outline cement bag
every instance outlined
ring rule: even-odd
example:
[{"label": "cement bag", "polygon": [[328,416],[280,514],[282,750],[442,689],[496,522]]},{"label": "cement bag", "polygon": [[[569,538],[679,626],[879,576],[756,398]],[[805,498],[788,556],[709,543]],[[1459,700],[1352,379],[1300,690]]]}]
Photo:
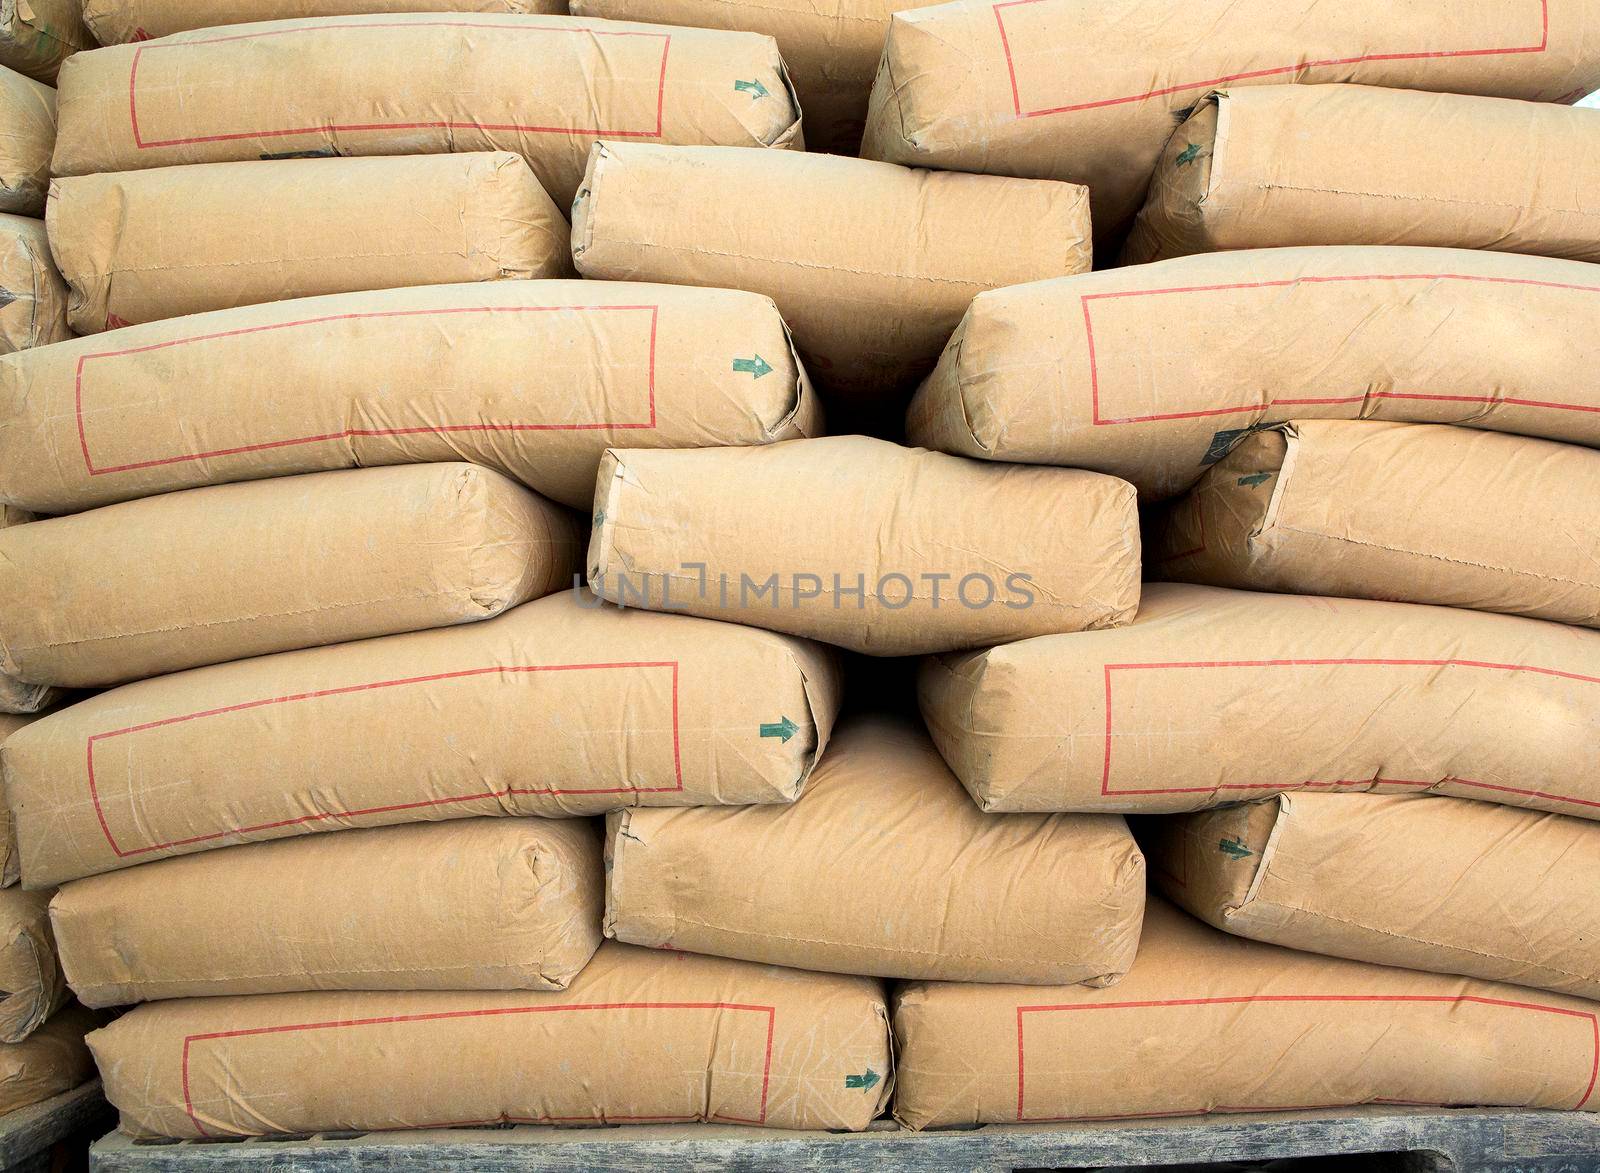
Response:
[{"label": "cement bag", "polygon": [[362,465],[463,460],[499,469],[553,499],[589,511],[600,456],[609,444],[657,447],[757,444],[821,433],[819,407],[772,301],[756,294],[617,282],[519,281],[426,287],[344,295],[244,308],[126,329],[110,339],[89,338],[0,360],[0,497],[60,513],[195,486]]},{"label": "cement bag", "polygon": [[80,0],[9,0],[0,6],[0,65],[44,83],[53,83],[63,59],[77,52],[97,47],[97,43],[84,24]]},{"label": "cement bag", "polygon": [[99,1024],[100,1018],[79,1005],[73,1004],[65,1007],[21,1042],[0,1045],[0,1115],[36,1104],[77,1087],[94,1077],[96,1069],[84,1036]]},{"label": "cement bag", "polygon": [[440,464],[327,473],[169,494],[0,531],[0,670],[29,681],[72,686],[99,686],[268,653],[483,619],[570,583],[576,556],[575,518],[498,474],[472,465]]},{"label": "cement bag", "polygon": [[37,724],[0,751],[28,886],[40,886],[179,854],[335,829],[486,815],[588,815],[629,806],[793,802],[827,741],[839,703],[835,662],[825,648],[744,627],[672,615],[584,606],[575,592],[563,592],[490,621],[221,665],[135,684],[85,700]]},{"label": "cement bag", "polygon": [[1600,261],[1594,225],[1600,211],[1600,113],[1545,103],[1343,85],[1305,86],[1284,85],[1226,91],[1208,96],[1173,134],[1158,163],[1148,197],[1124,249],[1123,264],[1225,249],[1328,244],[1450,246]]},{"label": "cement bag", "polygon": [[[567,222],[519,155],[503,152],[338,159],[301,159],[210,164],[57,179],[52,183],[47,215],[56,260],[72,290],[70,321],[79,334],[194,313],[307,296],[408,286],[571,275]],[[180,225],[172,217],[174,207],[186,209]]]},{"label": "cement bag", "polygon": [[180,997],[351,989],[553,990],[566,988],[600,944],[603,895],[600,840],[588,820],[468,819],[449,823],[385,827],[241,846],[83,879],[63,888],[49,907],[64,970],[79,1000],[96,1007]]},{"label": "cement bag", "polygon": [[1576,1110],[1593,1106],[1596,1003],[1506,985],[1330,959],[1230,937],[1152,899],[1136,963],[1126,979],[1113,989],[920,983],[902,986],[895,1002],[894,1031],[899,1073],[894,1115],[911,1128],[1342,1107],[1373,1103],[1530,1107]]},{"label": "cement bag", "polygon": [[338,1129],[375,1130],[511,1123],[605,1123],[703,1121],[798,1129],[861,1130],[880,1113],[891,1087],[886,1005],[880,982],[606,944],[565,992],[312,993],[178,1001],[141,1006],[91,1037],[91,1046],[124,1131],[140,1136],[213,1137]]},{"label": "cement bag", "polygon": [[1134,490],[1123,481],[1075,470],[1001,466],[907,448],[863,435],[776,444],[763,449],[609,450],[600,467],[587,565],[591,590],[622,605],[674,610],[806,636],[872,655],[895,656],[979,646],[1041,634],[1116,626],[1131,620],[1139,600],[1140,538]]},{"label": "cement bag", "polygon": [[1600,634],[1556,624],[1447,608],[1236,591],[1150,582],[1134,623],[1116,630],[1032,639],[969,654],[932,658],[922,667],[920,705],[936,745],[982,808],[997,811],[1177,812],[1301,789],[1403,793],[1421,790],[1600,819],[1600,782],[1591,766],[1600,728]]},{"label": "cement bag", "polygon": [[1156,884],[1171,900],[1212,924],[1234,934],[1310,952],[1439,973],[1455,973],[1591,998],[1600,996],[1600,921],[1591,896],[1600,884],[1600,827],[1588,821],[1482,803],[1401,795],[1294,794],[1177,818],[1152,819],[1141,829]]},{"label": "cement bag", "polygon": [[1591,0],[1522,0],[1464,5],[1457,0],[1425,0],[1400,6],[1381,0],[1246,0],[1221,6],[1182,0],[1046,0],[1005,5],[969,0],[894,15],[872,96],[863,154],[906,164],[1070,180],[1091,187],[1096,233],[1114,240],[1137,212],[1154,166],[1182,114],[1215,87],[1301,82],[1339,82],[1547,101],[1573,101],[1600,87],[1600,8]]},{"label": "cement bag", "polygon": [[801,147],[800,115],[775,44],[761,35],[532,15],[406,13],[365,17],[327,17],[199,30],[84,54],[61,73],[62,132],[54,159],[55,175],[302,155],[407,155],[504,149],[523,155],[557,206],[570,206],[591,144],[600,138],[639,137],[660,141],[750,147]]},{"label": "cement bag", "polygon": [[908,413],[907,434],[913,443],[975,458],[1090,468],[1129,480],[1148,498],[1165,498],[1184,491],[1248,429],[1289,419],[1366,418],[1457,424],[1600,446],[1600,394],[1590,373],[1600,364],[1600,267],[1562,260],[1453,249],[1322,247],[1207,254],[990,291],[977,296]]},{"label": "cement bag", "polygon": [[888,718],[857,719],[838,733],[803,796],[790,807],[622,811],[607,817],[606,934],[632,943],[818,970],[943,980],[1110,984],[1125,974],[1137,947],[1144,896],[1144,861],[1120,816],[987,815],[974,806],[921,730]]},{"label": "cement bag", "polygon": [[42,220],[0,213],[0,355],[73,338],[66,321],[68,290],[53,261]]},{"label": "cement bag", "polygon": [[581,274],[590,277],[746,288],[774,297],[808,366],[823,386],[859,399],[892,399],[928,372],[974,294],[994,287],[1086,271],[1090,265],[1087,193],[1072,185],[1000,178],[931,173],[827,155],[659,147],[652,144],[606,142],[595,146],[572,215],[573,256]]},{"label": "cement bag", "polygon": [[1600,452],[1542,440],[1441,426],[1347,421],[1301,421],[1250,434],[1209,471],[1151,536],[1151,576],[1260,590],[1410,601],[1516,614],[1600,627],[1600,535],[1593,523],[1593,503],[1600,494]]},{"label": "cement bag", "polygon": [[51,155],[56,135],[56,90],[0,65],[0,124],[6,131],[0,138],[0,212],[37,218],[43,215],[51,170]]},{"label": "cement bag", "polygon": [[[7,887],[18,882],[20,875],[20,866],[14,822],[11,814],[9,802],[0,799],[0,887]],[[32,716],[23,716],[0,713],[0,743],[36,718]],[[0,677],[1,684],[6,678]]]},{"label": "cement bag", "polygon": [[[27,721],[14,718],[31,716],[55,703],[62,696],[58,689],[45,685],[29,683],[0,671],[0,741]],[[32,514],[4,505],[0,510],[0,530],[38,520]],[[16,882],[15,866],[13,862],[8,867],[0,868],[0,885]],[[0,800],[0,819],[9,827],[9,817]]]},{"label": "cement bag", "polygon": [[48,912],[52,892],[8,888],[0,891],[0,1044],[15,1044],[30,1036],[67,1000],[68,992],[58,960]]},{"label": "cement bag", "polygon": [[239,23],[287,18],[426,11],[437,12],[529,13],[564,14],[567,6],[559,0],[82,0],[83,17],[102,46],[147,40],[179,32]]}]

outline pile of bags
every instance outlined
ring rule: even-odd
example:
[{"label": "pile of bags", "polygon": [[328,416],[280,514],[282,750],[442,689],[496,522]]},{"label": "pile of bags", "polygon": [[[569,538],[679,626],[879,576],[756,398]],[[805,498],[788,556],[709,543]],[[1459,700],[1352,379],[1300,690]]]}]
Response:
[{"label": "pile of bags", "polygon": [[1484,7],[1235,3],[1219,20],[1179,5],[1076,0],[809,9],[678,0],[410,0],[86,1],[75,54],[0,39],[14,135],[0,154],[0,288],[0,694],[4,807],[0,1056],[45,1097],[98,1071],[130,1134],[187,1139],[488,1124],[695,1121],[858,1131],[887,1111],[911,1128],[1396,1102],[1589,1109],[1600,1036],[1600,785],[1590,768],[1600,725],[1600,393],[1593,381],[1600,310],[1600,113],[1565,106],[1600,84],[1600,7],[1589,0]]}]

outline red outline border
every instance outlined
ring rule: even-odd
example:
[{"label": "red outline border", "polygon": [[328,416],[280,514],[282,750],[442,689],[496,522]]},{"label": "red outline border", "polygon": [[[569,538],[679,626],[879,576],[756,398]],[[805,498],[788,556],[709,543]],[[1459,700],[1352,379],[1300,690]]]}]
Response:
[{"label": "red outline border", "polygon": [[[1169,1007],[1187,1007],[1224,1004],[1295,1002],[1383,1002],[1470,1003],[1494,1007],[1533,1010],[1588,1020],[1593,1031],[1594,1050],[1587,1089],[1572,1110],[1580,1110],[1589,1102],[1600,1074],[1600,1019],[1594,1012],[1530,1002],[1522,1002],[1469,995],[1261,995],[1053,1005],[1017,1005],[1018,1064],[1017,1121],[1022,1122],[1047,1122],[1072,1120],[1145,1118],[1245,1111],[1290,1111],[1353,1106],[1348,1104],[1219,1106],[1211,1109],[1197,1108],[1184,1110],[1088,1117],[1028,1117],[1024,1115],[1025,1083],[1024,1012],[1077,1011]],[[1453,1105],[1379,1098],[1374,1103],[1445,1107]]]},{"label": "red outline border", "polygon": [[1218,794],[1224,791],[1261,790],[1283,793],[1322,787],[1406,786],[1430,790],[1441,785],[1452,785],[1600,809],[1600,801],[1456,778],[1433,781],[1378,779],[1308,781],[1292,784],[1266,783],[1114,790],[1108,787],[1112,766],[1113,723],[1112,674],[1114,670],[1243,668],[1334,666],[1424,667],[1457,667],[1529,673],[1586,683],[1600,684],[1600,677],[1536,666],[1458,659],[1346,658],[1310,658],[1225,661],[1184,661],[1104,664],[1103,668],[1105,705],[1105,736],[1101,795],[1107,797],[1183,793]]},{"label": "red outline border", "polygon": [[[195,1042],[250,1036],[373,1025],[385,1025],[424,1021],[592,1010],[642,1010],[705,1009],[760,1012],[767,1014],[766,1042],[759,1115],[751,1118],[714,1114],[706,1118],[755,1125],[766,1123],[776,1011],[775,1006],[719,1002],[619,1002],[615,1003],[578,1003],[558,1006],[536,1005],[281,1025],[186,1035],[182,1043],[181,1080],[185,1111],[201,1137],[212,1138],[195,1114],[191,1096],[189,1073],[191,1047]],[[662,1117],[604,1115],[600,1117],[552,1117],[532,1118],[506,1117],[490,1120],[464,1120],[431,1122],[412,1126],[421,1129],[507,1123],[557,1123],[597,1121],[665,1122],[702,1119],[698,1116]]]},{"label": "red outline border", "polygon": [[1397,61],[1519,54],[1546,52],[1549,40],[1549,17],[1548,0],[1540,0],[1542,20],[1542,37],[1537,45],[1464,50],[1379,53],[1299,62],[1288,65],[1242,72],[1198,81],[1181,83],[1140,93],[1055,107],[1023,111],[1010,44],[1001,9],[1040,2],[1040,0],[1002,0],[992,5],[1010,80],[1016,118],[1030,118],[1138,102],[1187,90],[1201,89],[1231,82],[1271,77],[1314,68],[1377,61]]},{"label": "red outline border", "polygon": [[[446,20],[416,21],[354,21],[230,35],[170,43],[148,42],[137,45],[130,65],[128,89],[130,125],[135,147],[139,150],[215,142],[311,134],[440,128],[615,137],[660,138],[663,132],[665,81],[672,34],[637,30],[609,30],[585,26],[556,26]],[[139,128],[136,91],[140,61],[145,52],[251,39],[350,29],[379,28],[429,29],[444,27],[476,29],[579,33],[597,37],[653,37],[663,41],[658,82],[655,130],[600,129],[451,121],[401,122],[358,124],[330,124],[271,130],[260,130],[144,141]]]},{"label": "red outline border", "polygon": [[[87,781],[92,804],[107,842],[118,859],[225,838],[335,818],[357,817],[517,795],[630,794],[678,792],[683,789],[679,712],[679,661],[649,662],[579,663],[525,666],[496,666],[373,682],[251,701],[152,721],[90,735],[86,740]],[[617,669],[670,668],[672,673],[672,720],[675,785],[670,787],[532,788],[509,786],[501,790],[341,811],[329,811],[215,832],[124,850],[113,835],[101,803],[95,778],[94,751],[96,742],[146,730],[249,709],[398,686],[485,675],[516,675],[555,671]]]},{"label": "red outline border", "polygon": [[[75,378],[75,413],[80,446],[88,476],[98,476],[292,446],[365,436],[440,434],[465,431],[546,431],[654,429],[657,425],[656,392],[656,356],[660,304],[617,305],[483,306],[347,313],[268,324],[175,339],[118,350],[87,353],[77,359]],[[176,456],[97,467],[90,454],[84,419],[84,367],[91,360],[141,354],[191,344],[311,325],[357,320],[482,313],[583,312],[594,310],[650,311],[649,355],[647,378],[648,422],[623,422],[603,421],[573,424],[464,424],[382,429],[349,429],[325,434],[288,438]]]},{"label": "red outline border", "polygon": [[[1372,281],[1459,281],[1600,293],[1600,287],[1528,279],[1452,273],[1311,275],[1279,280],[1165,288],[1110,291],[1080,295],[1089,363],[1093,426],[1105,426],[1202,418],[1257,411],[1266,412],[1275,407],[1359,403],[1369,399],[1386,399],[1478,403],[1495,403],[1534,408],[1600,413],[1600,406],[1491,396],[1428,394],[1396,391],[1340,396],[1282,399],[1233,407],[1110,418],[1101,416],[1100,378],[1090,305],[1093,301],[1152,296],[1291,287],[1301,285]],[[1022,4],[1035,0],[1013,0]]]}]

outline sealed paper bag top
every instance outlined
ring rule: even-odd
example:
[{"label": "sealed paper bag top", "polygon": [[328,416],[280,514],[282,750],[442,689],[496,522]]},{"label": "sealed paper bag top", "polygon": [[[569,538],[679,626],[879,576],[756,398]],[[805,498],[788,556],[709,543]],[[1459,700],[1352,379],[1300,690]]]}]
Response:
[{"label": "sealed paper bag top", "polygon": [[606,943],[565,992],[449,992],[313,993],[171,1001],[140,1006],[91,1037],[91,1046],[124,1130],[139,1136],[214,1137],[340,1129],[375,1130],[511,1123],[609,1123],[701,1121],[797,1129],[861,1130],[880,1113],[892,1086],[886,1007],[879,982]]},{"label": "sealed paper bag top", "polygon": [[657,447],[756,444],[820,434],[819,407],[772,300],[753,293],[622,282],[509,281],[393,289],[255,306],[128,328],[113,334],[0,358],[0,499],[63,512],[201,485],[367,465],[466,460],[503,471],[549,498],[589,511],[600,457],[607,446]]},{"label": "sealed paper bag top", "polygon": [[1180,817],[1142,820],[1138,831],[1150,854],[1152,879],[1171,900],[1215,926],[1242,936],[1317,953],[1440,973],[1453,973],[1592,998],[1600,994],[1600,933],[1592,895],[1600,881],[1600,824],[1491,804],[1414,796],[1304,793]]},{"label": "sealed paper bag top", "polygon": [[[297,159],[206,164],[57,179],[52,184],[47,213],[55,258],[72,290],[71,322],[80,334],[181,315],[314,295],[408,286],[572,275],[567,222],[519,155],[497,152],[339,159]],[[173,208],[185,208],[183,232],[173,231]]]},{"label": "sealed paper bag top", "polygon": [[25,891],[19,888],[0,889],[0,1044],[15,1044],[29,1036],[68,999],[68,991],[58,959],[48,914],[52,891]]},{"label": "sealed paper bag top", "polygon": [[56,137],[57,95],[54,89],[0,65],[0,125],[5,126],[5,134],[0,137],[0,212],[39,217],[44,211],[51,169],[51,155]]},{"label": "sealed paper bag top", "polygon": [[35,683],[99,686],[273,652],[487,618],[570,583],[575,564],[577,527],[572,515],[490,470],[463,463],[351,470],[189,490],[0,530],[0,669]]},{"label": "sealed paper bag top", "polygon": [[761,449],[610,450],[600,468],[587,568],[592,590],[626,606],[674,610],[821,639],[866,654],[890,656],[965,648],[1046,633],[1117,626],[1130,620],[1138,605],[1140,552],[1135,493],[1124,481],[1075,470],[997,465],[907,448],[861,435],[781,443]]},{"label": "sealed paper bag top", "polygon": [[469,819],[368,829],[229,848],[82,879],[62,888],[49,910],[63,965],[74,992],[88,1006],[112,1006],[156,999],[321,989],[562,989],[583,968],[600,942],[603,899],[600,840],[590,820]]},{"label": "sealed paper bag top", "polygon": [[872,95],[863,155],[907,164],[1071,180],[1091,188],[1097,236],[1114,241],[1137,211],[1156,161],[1183,113],[1217,86],[1338,82],[1569,103],[1600,87],[1600,7],[1592,0],[1500,0],[1485,3],[1433,0],[1397,5],[1381,0],[1245,0],[1221,6],[1187,0],[1028,0],[1018,3],[962,0],[894,14]]},{"label": "sealed paper bag top", "polygon": [[850,399],[902,403],[917,379],[928,372],[974,294],[1000,286],[1081,272],[1090,268],[1087,192],[1069,184],[923,171],[838,156],[606,141],[595,145],[573,212],[572,238],[575,263],[584,276],[744,288],[771,295],[789,324],[809,369],[822,386]]},{"label": "sealed paper bag top", "polygon": [[936,745],[980,805],[989,810],[1176,812],[1300,789],[1409,793],[1421,790],[1600,819],[1600,783],[1591,764],[1600,732],[1600,633],[1553,623],[1449,608],[1149,583],[1134,623],[1112,630],[1039,638],[927,661],[920,682],[920,704]]},{"label": "sealed paper bag top", "polygon": [[1109,984],[1123,975],[1137,946],[1145,883],[1143,859],[1118,816],[987,815],[973,804],[919,727],[886,718],[859,718],[840,730],[801,798],[791,806],[733,810],[709,808],[621,812],[608,819],[606,933],[629,942],[808,968],[900,978]]},{"label": "sealed paper bag top", "polygon": [[1346,85],[1245,87],[1210,95],[1174,133],[1159,161],[1148,197],[1122,254],[1125,265],[1202,251],[1326,244],[1450,246],[1598,261],[1600,257],[1595,228],[1600,213],[1600,113],[1548,103]]},{"label": "sealed paper bag top", "polygon": [[[14,821],[9,800],[0,800],[0,888],[16,884],[20,877],[20,862]],[[0,743],[38,717],[34,716],[12,715],[0,712]]]},{"label": "sealed paper bag top", "polygon": [[53,83],[62,62],[75,52],[97,47],[97,42],[85,26],[79,0],[12,0],[0,7],[0,65],[47,84]]},{"label": "sealed paper bag top", "polygon": [[1152,898],[1136,962],[1123,982],[1108,989],[920,983],[900,987],[893,1016],[899,1072],[894,1114],[912,1128],[1285,1110],[1382,1103],[1586,1109],[1593,1103],[1598,1003],[1513,986],[1326,958],[1227,936]]},{"label": "sealed paper bag top", "polygon": [[1600,532],[1593,524],[1593,503],[1600,494],[1600,452],[1554,442],[1462,428],[1363,421],[1310,420],[1246,435],[1157,526],[1151,545],[1151,576],[1253,589],[1419,602],[1510,613],[1600,627]]},{"label": "sealed paper bag top", "polygon": [[0,355],[69,339],[73,336],[66,322],[68,290],[54,264],[42,220],[0,213]]},{"label": "sealed paper bag top", "polygon": [[83,18],[102,46],[168,36],[172,33],[249,22],[308,17],[408,12],[453,12],[565,14],[566,8],[559,0],[82,0]]},{"label": "sealed paper bag top", "polygon": [[781,803],[795,800],[827,742],[840,701],[836,663],[825,647],[743,626],[606,606],[574,591],[550,596],[488,621],[217,665],[132,684],[82,701],[33,726],[28,737],[0,748],[28,886],[40,886],[176,855],[343,828],[488,815],[588,815],[629,806]]},{"label": "sealed paper bag top", "polygon": [[72,1002],[53,1015],[38,1029],[21,1042],[0,1046],[0,1115],[44,1101],[79,1086],[95,1076],[95,1066],[85,1039],[86,1034],[100,1024],[101,1017]]},{"label": "sealed paper bag top", "polygon": [[532,15],[405,13],[277,21],[200,30],[81,54],[60,73],[63,132],[53,161],[56,175],[312,154],[404,155],[508,149],[524,156],[558,207],[571,204],[591,143],[606,136],[749,147],[800,146],[799,113],[773,40],[753,34]]},{"label": "sealed paper bag top", "polygon": [[1600,447],[1600,394],[1590,373],[1600,362],[1600,267],[1570,261],[1459,249],[1325,246],[1203,254],[995,290],[978,295],[907,415],[911,442],[971,457],[1092,469],[1130,480],[1146,498],[1168,498],[1192,485],[1248,429],[1289,419],[1362,418],[1461,424]]}]

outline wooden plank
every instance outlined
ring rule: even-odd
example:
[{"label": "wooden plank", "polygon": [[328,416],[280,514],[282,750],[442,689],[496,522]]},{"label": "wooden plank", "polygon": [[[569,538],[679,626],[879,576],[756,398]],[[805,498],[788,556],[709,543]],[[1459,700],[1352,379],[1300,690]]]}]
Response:
[{"label": "wooden plank", "polygon": [[1158,1165],[1400,1152],[1418,1154],[1413,1167],[1497,1173],[1600,1173],[1600,1116],[1588,1113],[1370,1108],[1351,1110],[1060,1125],[1014,1125],[913,1133],[885,1122],[862,1134],[799,1133],[726,1126],[636,1126],[575,1129],[536,1126],[342,1135],[230,1142],[135,1142],[115,1132],[91,1148],[91,1169],[98,1173],[225,1173],[291,1169],[314,1173],[428,1173],[443,1168],[471,1169],[478,1173],[540,1173],[578,1169],[607,1173],[714,1169],[753,1173],[775,1169],[829,1171],[860,1169],[876,1173],[1006,1173],[1020,1169]]},{"label": "wooden plank", "polygon": [[18,1165],[23,1166],[56,1143],[78,1132],[97,1133],[115,1123],[112,1114],[102,1095],[100,1081],[94,1080],[77,1088],[34,1105],[0,1116],[0,1170],[8,1172]]}]

